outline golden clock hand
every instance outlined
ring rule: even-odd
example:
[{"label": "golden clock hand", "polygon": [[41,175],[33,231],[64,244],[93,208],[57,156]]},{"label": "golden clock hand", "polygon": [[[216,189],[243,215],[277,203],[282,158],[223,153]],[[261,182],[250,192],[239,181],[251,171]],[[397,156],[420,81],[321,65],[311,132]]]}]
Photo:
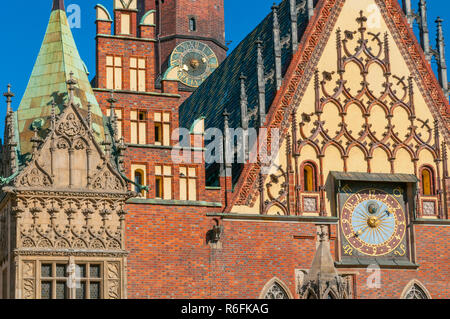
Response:
[{"label": "golden clock hand", "polygon": [[360,236],[370,227],[368,226],[366,226],[362,231],[361,229],[359,230],[355,233],[355,237],[359,237]]},{"label": "golden clock hand", "polygon": [[384,212],[384,215],[380,216],[380,219],[383,219],[385,217],[389,217],[387,218],[391,217],[392,214],[387,210]]}]

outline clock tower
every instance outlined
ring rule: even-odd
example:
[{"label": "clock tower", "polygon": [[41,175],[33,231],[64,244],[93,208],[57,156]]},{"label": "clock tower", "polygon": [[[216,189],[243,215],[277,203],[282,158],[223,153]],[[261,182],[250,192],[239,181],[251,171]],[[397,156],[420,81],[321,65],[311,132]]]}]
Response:
[{"label": "clock tower", "polygon": [[[218,63],[222,62],[226,56],[224,16],[224,0],[143,0],[140,5],[144,12],[155,10],[156,37],[157,43],[157,76],[161,77],[170,67],[178,66],[183,70],[179,72],[180,81],[185,88],[196,88],[216,68]],[[174,51],[186,53],[180,57],[179,55],[173,56]],[[173,64],[179,62],[183,65]]]}]

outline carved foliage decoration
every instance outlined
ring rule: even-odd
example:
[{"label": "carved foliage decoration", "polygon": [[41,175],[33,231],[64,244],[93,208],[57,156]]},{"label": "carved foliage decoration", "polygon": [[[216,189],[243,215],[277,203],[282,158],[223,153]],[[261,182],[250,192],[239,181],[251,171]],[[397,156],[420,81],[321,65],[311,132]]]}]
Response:
[{"label": "carved foliage decoration", "polygon": [[75,198],[70,196],[64,197],[47,197],[41,196],[31,197],[23,197],[18,204],[23,207],[23,211],[18,217],[19,221],[20,239],[19,247],[30,249],[48,249],[59,250],[63,249],[92,250],[98,251],[102,250],[115,251],[123,250],[124,244],[124,221],[125,217],[124,202],[116,199],[98,198],[88,198],[86,193],[85,197]]},{"label": "carved foliage decoration", "polygon": [[97,173],[93,179],[92,188],[96,190],[124,191],[126,186],[121,177],[116,173],[114,171],[109,164],[105,162]]},{"label": "carved foliage decoration", "polygon": [[54,183],[51,177],[39,164],[36,159],[25,171],[18,179],[17,186],[22,187],[49,187]]},{"label": "carved foliage decoration", "polygon": [[121,280],[120,282],[121,275],[121,271],[120,262],[109,262],[107,265],[107,270],[108,292],[108,298],[111,299],[120,299],[121,297]]},{"label": "carved foliage decoration", "polygon": [[23,299],[34,299],[35,297],[35,261],[24,261],[22,264],[22,271],[23,283],[22,295]]}]

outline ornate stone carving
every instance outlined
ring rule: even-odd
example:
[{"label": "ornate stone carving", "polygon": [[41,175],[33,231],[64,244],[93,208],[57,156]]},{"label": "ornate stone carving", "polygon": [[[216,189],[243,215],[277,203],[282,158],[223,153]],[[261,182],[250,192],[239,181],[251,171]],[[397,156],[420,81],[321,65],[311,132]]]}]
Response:
[{"label": "ornate stone carving", "polygon": [[34,299],[35,297],[35,262],[33,261],[24,261],[22,264],[22,277],[24,278],[23,283],[22,297],[25,299]]},{"label": "ornate stone carving", "polygon": [[348,299],[350,295],[350,288],[348,284],[348,280],[339,275],[338,274],[335,268],[333,259],[330,252],[329,235],[328,226],[322,225],[318,227],[317,238],[319,243],[312,263],[311,268],[304,278],[303,282],[298,291],[299,295],[304,299]]},{"label": "ornate stone carving", "polygon": [[18,187],[48,187],[53,183],[52,179],[48,173],[43,169],[39,163],[35,160],[25,171],[20,177],[17,183]]},{"label": "ornate stone carving", "polygon": [[108,297],[111,299],[117,299],[121,298],[120,278],[121,278],[120,272],[121,270],[120,263],[118,262],[109,262],[107,265],[107,269],[108,289]]},{"label": "ornate stone carving", "polygon": [[86,129],[78,119],[76,119],[76,115],[73,113],[69,113],[63,121],[58,124],[57,123],[57,127],[56,131],[58,135],[65,136],[71,139],[76,136],[85,136],[86,134]]},{"label": "ornate stone carving", "polygon": [[100,190],[104,190],[123,191],[125,186],[120,177],[112,172],[109,168],[108,165],[105,164],[102,170],[94,177],[92,185],[93,189]]},{"label": "ornate stone carving", "polygon": [[[44,198],[37,196],[25,196],[18,202],[25,202],[25,210],[21,217],[25,222],[19,227],[20,237],[19,247],[38,249],[68,249],[121,250],[124,246],[122,235],[124,231],[123,214],[123,202],[119,204],[107,199],[98,198],[50,197]],[[49,222],[37,222],[44,219]],[[110,212],[105,216],[104,211]]]},{"label": "ornate stone carving", "polygon": [[264,299],[289,299],[289,297],[287,293],[284,290],[278,283],[274,283],[269,289],[264,297]]},{"label": "ornate stone carving", "polygon": [[23,299],[34,299],[35,297],[35,287],[34,283],[35,281],[30,279],[26,279],[24,280],[23,281]]}]

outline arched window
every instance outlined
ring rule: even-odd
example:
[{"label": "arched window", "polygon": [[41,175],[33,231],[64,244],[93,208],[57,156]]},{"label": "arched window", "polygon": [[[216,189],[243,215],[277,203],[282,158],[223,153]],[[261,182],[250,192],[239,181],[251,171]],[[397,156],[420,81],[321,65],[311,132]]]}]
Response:
[{"label": "arched window", "polygon": [[422,168],[420,176],[421,180],[421,185],[422,195],[427,196],[435,195],[434,178],[434,172],[432,168],[428,166],[426,166]]},{"label": "arched window", "polygon": [[289,297],[285,290],[279,284],[275,282],[268,290],[265,295],[264,298],[265,299],[289,299]]},{"label": "arched window", "polygon": [[432,297],[425,287],[418,280],[414,279],[413,279],[406,285],[401,295],[401,299],[432,299]]},{"label": "arched window", "polygon": [[416,284],[414,284],[405,295],[405,299],[429,299],[426,293]]},{"label": "arched window", "polygon": [[197,22],[195,17],[190,17],[189,20],[189,31],[193,32],[197,31]]},{"label": "arched window", "polygon": [[302,190],[306,192],[316,192],[317,190],[317,173],[316,166],[311,162],[305,162],[302,166],[303,181]]}]

